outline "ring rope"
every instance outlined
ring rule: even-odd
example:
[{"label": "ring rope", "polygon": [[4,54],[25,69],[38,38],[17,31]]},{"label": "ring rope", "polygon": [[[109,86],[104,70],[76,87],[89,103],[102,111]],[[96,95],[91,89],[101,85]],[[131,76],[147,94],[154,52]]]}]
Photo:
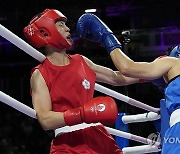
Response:
[{"label": "ring rope", "polygon": [[126,115],[122,116],[122,122],[125,124],[139,122],[153,121],[157,120],[161,118],[160,114],[158,114],[154,112],[150,112],[146,113],[133,115]]},{"label": "ring rope", "polygon": [[22,103],[17,100],[6,94],[1,91],[0,92],[0,101],[10,106],[23,113],[31,117],[36,119],[36,114],[35,110],[34,110],[31,108]]},{"label": "ring rope", "polygon": [[135,106],[142,109],[153,112],[159,113],[160,109],[159,108],[155,108],[141,102],[136,100],[124,95],[119,93],[115,91],[105,87],[96,83],[95,84],[95,90],[96,90],[103,93],[113,97],[120,100],[125,102],[133,106]]},{"label": "ring rope", "polygon": [[142,145],[140,146],[126,147],[122,149],[123,153],[124,154],[143,154],[147,153],[160,152],[161,150],[161,148],[156,147],[158,146],[150,145]]}]

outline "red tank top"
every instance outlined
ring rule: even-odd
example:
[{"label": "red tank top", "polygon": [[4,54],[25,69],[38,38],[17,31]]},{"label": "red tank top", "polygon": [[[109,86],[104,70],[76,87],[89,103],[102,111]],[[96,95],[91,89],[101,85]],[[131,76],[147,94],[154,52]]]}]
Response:
[{"label": "red tank top", "polygon": [[81,106],[89,100],[93,98],[95,81],[96,76],[94,72],[92,70],[86,63],[82,57],[78,54],[74,55],[68,55],[70,60],[70,64],[63,66],[58,66],[54,65],[46,58],[44,62],[33,69],[32,72],[36,69],[38,69],[41,73],[48,87],[51,98],[53,111],[59,112],[63,112],[69,109],[79,107]]}]

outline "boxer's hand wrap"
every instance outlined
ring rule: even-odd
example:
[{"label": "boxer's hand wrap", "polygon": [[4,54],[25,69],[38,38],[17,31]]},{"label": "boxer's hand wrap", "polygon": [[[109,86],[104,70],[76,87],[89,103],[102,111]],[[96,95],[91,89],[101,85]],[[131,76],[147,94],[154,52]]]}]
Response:
[{"label": "boxer's hand wrap", "polygon": [[121,48],[121,44],[114,35],[112,31],[95,15],[90,13],[85,13],[87,14],[83,14],[79,19],[77,23],[77,32],[80,37],[96,42],[100,43],[101,45],[105,47],[108,53],[109,53],[116,48]]},{"label": "boxer's hand wrap", "polygon": [[77,124],[79,124],[83,122],[88,123],[93,123],[100,122],[105,125],[109,125],[114,124],[117,119],[118,113],[116,102],[110,97],[103,97],[102,96],[94,98],[86,103],[81,107],[73,109],[68,110],[64,112],[64,118],[66,125],[71,126]]}]

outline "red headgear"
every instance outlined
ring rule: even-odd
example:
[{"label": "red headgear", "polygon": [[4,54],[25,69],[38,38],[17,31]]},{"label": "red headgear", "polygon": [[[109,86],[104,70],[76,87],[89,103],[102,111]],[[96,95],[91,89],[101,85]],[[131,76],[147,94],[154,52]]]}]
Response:
[{"label": "red headgear", "polygon": [[67,19],[60,11],[52,9],[46,9],[38,16],[37,16],[33,19],[32,20],[29,25],[25,27],[23,31],[25,35],[34,47],[40,48],[44,46],[53,46],[59,49],[65,49],[63,48],[69,49],[71,46],[62,36],[58,31],[55,25],[56,21],[60,19],[61,21],[61,19],[66,21]]}]

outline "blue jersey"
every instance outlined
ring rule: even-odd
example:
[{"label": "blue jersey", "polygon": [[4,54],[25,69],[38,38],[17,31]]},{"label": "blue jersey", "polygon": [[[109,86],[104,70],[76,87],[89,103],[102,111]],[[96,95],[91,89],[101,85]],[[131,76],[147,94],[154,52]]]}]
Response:
[{"label": "blue jersey", "polygon": [[170,115],[174,110],[175,110],[179,108],[180,108],[180,75],[179,75],[175,77],[169,82],[165,91],[165,95],[166,107],[168,110]]},{"label": "blue jersey", "polygon": [[[174,125],[166,130],[164,137],[162,142],[163,142],[162,150],[162,154],[178,154],[180,151],[180,132],[179,134],[180,126],[180,122],[179,122]],[[165,95],[166,107],[168,109],[170,116],[172,112],[179,108],[180,108],[180,75],[177,76],[170,80],[165,91]]]}]

